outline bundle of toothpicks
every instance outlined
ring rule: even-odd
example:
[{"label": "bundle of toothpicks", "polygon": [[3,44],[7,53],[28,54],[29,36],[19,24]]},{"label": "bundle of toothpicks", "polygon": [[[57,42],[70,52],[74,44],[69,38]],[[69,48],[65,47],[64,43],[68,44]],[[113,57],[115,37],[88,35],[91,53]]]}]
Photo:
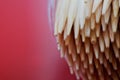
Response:
[{"label": "bundle of toothpicks", "polygon": [[120,21],[120,0],[57,0],[56,10],[55,15],[55,21],[54,34],[56,38],[58,47],[58,49],[60,52],[60,56],[65,59],[69,67],[70,71],[71,74],[75,74],[76,75],[76,79],[89,80],[120,80]]}]

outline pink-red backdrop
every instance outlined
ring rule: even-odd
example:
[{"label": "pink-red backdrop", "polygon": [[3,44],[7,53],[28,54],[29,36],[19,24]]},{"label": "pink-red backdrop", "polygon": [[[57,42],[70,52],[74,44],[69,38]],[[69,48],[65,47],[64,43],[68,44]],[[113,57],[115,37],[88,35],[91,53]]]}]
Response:
[{"label": "pink-red backdrop", "polygon": [[47,0],[0,0],[0,80],[75,80],[75,77],[70,75],[68,67],[64,59],[60,59],[59,55],[60,57],[58,50],[57,52],[56,44],[55,40],[50,30],[48,23],[47,4]]}]

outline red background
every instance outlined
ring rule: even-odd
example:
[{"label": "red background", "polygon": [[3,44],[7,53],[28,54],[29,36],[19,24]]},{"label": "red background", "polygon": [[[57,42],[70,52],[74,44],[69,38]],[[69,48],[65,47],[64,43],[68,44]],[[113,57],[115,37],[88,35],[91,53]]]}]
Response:
[{"label": "red background", "polygon": [[48,23],[47,4],[47,0],[0,0],[0,80],[75,80],[75,77],[70,75],[68,67],[64,59],[60,59],[59,54],[59,53],[56,48],[56,42],[50,30]]}]

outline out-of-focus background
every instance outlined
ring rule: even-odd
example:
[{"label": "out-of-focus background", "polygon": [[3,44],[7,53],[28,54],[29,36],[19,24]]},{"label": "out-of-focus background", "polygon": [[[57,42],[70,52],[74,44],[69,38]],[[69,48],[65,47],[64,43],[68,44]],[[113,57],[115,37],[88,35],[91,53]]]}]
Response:
[{"label": "out-of-focus background", "polygon": [[59,51],[57,49],[56,42],[54,36],[53,36],[48,23],[48,5],[48,1],[46,0],[0,0],[0,80],[75,80],[75,76],[70,75],[69,70],[67,64],[64,59],[61,59],[59,53]]}]

